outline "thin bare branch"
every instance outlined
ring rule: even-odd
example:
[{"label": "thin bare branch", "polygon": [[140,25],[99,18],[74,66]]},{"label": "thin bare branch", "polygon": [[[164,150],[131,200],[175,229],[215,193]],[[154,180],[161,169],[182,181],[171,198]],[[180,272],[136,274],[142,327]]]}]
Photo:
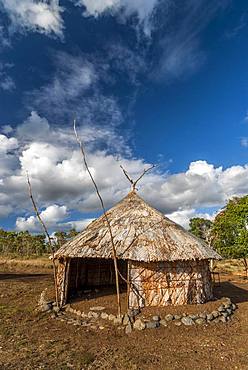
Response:
[{"label": "thin bare branch", "polygon": [[75,136],[80,148],[86,170],[88,173],[94,186],[95,190],[100,201],[101,205],[107,225],[109,232],[111,241],[112,251],[113,256],[115,273],[116,287],[117,298],[118,314],[120,317],[121,313],[120,295],[119,288],[119,282],[117,258],[116,250],[115,246],[111,227],[107,214],[102,197],[99,191],[98,187],[90,170],[88,166],[85,152],[82,141],[80,139],[77,133],[76,126],[76,122],[75,118],[73,123]]},{"label": "thin bare branch", "polygon": [[136,179],[133,186],[134,186],[134,190],[136,188],[136,184],[140,181],[145,174],[150,171],[157,166],[154,164],[149,167],[150,168],[145,169],[138,179]]},{"label": "thin bare branch", "polygon": [[55,292],[56,304],[58,308],[58,292],[57,277],[56,264],[55,266],[54,250],[52,240],[50,236],[47,228],[45,224],[40,215],[40,213],[37,206],[32,193],[32,188],[28,173],[28,170],[26,173],[29,193],[30,198],[37,218],[40,223],[41,224],[49,243],[50,249],[52,255],[52,259],[54,275]]},{"label": "thin bare branch", "polygon": [[133,181],[127,172],[121,164],[120,167],[124,173],[124,174],[132,185],[133,187],[134,182]]},{"label": "thin bare branch", "polygon": [[150,168],[144,169],[144,170],[142,174],[134,181],[130,176],[127,171],[126,171],[122,165],[120,165],[120,167],[122,170],[124,174],[127,178],[131,184],[132,185],[132,189],[133,191],[136,190],[136,186],[137,184],[146,173],[150,171],[157,166],[154,164],[149,167]]}]

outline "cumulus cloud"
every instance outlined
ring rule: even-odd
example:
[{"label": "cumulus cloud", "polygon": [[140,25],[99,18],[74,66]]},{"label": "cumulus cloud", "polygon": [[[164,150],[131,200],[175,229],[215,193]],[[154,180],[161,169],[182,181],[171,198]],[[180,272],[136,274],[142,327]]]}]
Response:
[{"label": "cumulus cloud", "polygon": [[167,215],[171,220],[179,224],[185,228],[188,229],[189,227],[189,223],[191,218],[200,217],[200,218],[204,218],[209,220],[213,220],[214,219],[214,215],[207,213],[200,213],[198,212],[194,209],[178,209],[180,210],[170,213],[172,214]]},{"label": "cumulus cloud", "polygon": [[74,229],[79,232],[86,228],[94,219],[92,218],[86,218],[86,219],[74,221],[71,221],[58,224],[58,227],[62,229],[63,230],[69,230],[73,228]]},{"label": "cumulus cloud", "polygon": [[18,146],[18,140],[16,138],[12,137],[8,138],[7,136],[0,134],[0,153],[5,153],[12,150],[17,148]]},{"label": "cumulus cloud", "polygon": [[[18,164],[18,160],[15,152],[18,148],[19,144],[18,145],[18,140],[14,137],[9,137],[5,135],[1,134],[0,135],[0,160],[1,164],[0,169],[0,188],[3,180],[3,177],[8,175],[11,174]],[[6,207],[6,213],[9,213],[10,207]],[[3,208],[1,213],[5,212],[4,211],[4,208]],[[1,195],[0,197],[0,202],[1,200]]]},{"label": "cumulus cloud", "polygon": [[10,19],[11,23],[11,32],[22,31],[20,32],[31,31],[38,32],[46,34],[53,34],[61,37],[63,33],[63,21],[61,17],[61,14],[63,10],[59,4],[58,0],[39,1],[29,0],[0,0],[0,4],[7,14]]},{"label": "cumulus cloud", "polygon": [[122,16],[124,18],[128,18],[132,16],[136,16],[138,24],[143,27],[144,33],[149,36],[151,32],[151,18],[155,8],[158,3],[158,0],[101,0],[72,0],[76,5],[81,6],[85,9],[83,13],[84,16],[91,16],[98,17],[104,14],[109,13],[109,14]]},{"label": "cumulus cloud", "polygon": [[[72,129],[51,127],[48,121],[33,111],[30,116],[9,136],[1,134],[0,139],[2,144],[0,154],[2,164],[0,174],[0,189],[1,217],[10,213],[17,213],[17,229],[24,229],[28,227],[34,231],[37,226],[27,194],[26,171],[28,170],[32,185],[34,195],[50,227],[63,228],[68,228],[74,225],[78,228],[82,227],[82,223],[76,223],[80,219],[78,212],[90,214],[101,212],[101,208],[88,175],[83,165],[81,154],[76,144],[72,133]],[[222,207],[227,199],[233,196],[241,196],[248,193],[248,165],[240,166],[232,166],[228,168],[217,167],[203,160],[190,162],[188,169],[184,172],[173,174],[156,170],[144,177],[138,186],[140,195],[147,201],[162,212],[183,225],[187,227],[189,218],[202,214],[206,217],[212,217],[208,207]],[[123,165],[134,179],[138,177],[148,165],[143,159],[128,157],[122,152],[117,159],[115,155],[104,150],[96,150],[90,145],[87,149],[88,163],[101,192],[107,208],[112,206],[128,193],[130,185],[118,166]],[[87,143],[87,131],[81,130],[80,134]],[[28,136],[29,130],[34,132],[33,138]],[[72,222],[74,211],[78,217]],[[40,132],[37,127],[41,128]]]},{"label": "cumulus cloud", "polygon": [[[40,215],[42,219],[47,226],[48,228],[55,227],[59,221],[63,220],[67,215],[67,210],[66,206],[59,206],[55,204],[56,205],[51,205],[41,212]],[[41,226],[39,222],[35,216],[30,216],[26,218],[24,217],[18,217],[16,221],[16,227],[18,231],[26,231],[24,230],[32,231],[36,231],[40,230]]]}]

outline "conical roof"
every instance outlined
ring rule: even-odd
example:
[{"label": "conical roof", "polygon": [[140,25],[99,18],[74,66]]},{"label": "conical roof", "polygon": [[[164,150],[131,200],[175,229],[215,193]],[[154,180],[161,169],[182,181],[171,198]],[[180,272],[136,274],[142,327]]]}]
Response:
[{"label": "conical roof", "polygon": [[[116,250],[118,258],[125,259],[148,262],[155,261],[168,261],[187,260],[218,259],[222,258],[216,252],[200,239],[196,237],[149,205],[133,190],[120,202],[106,213],[110,222]],[[84,230],[71,240],[64,244],[55,254],[55,258],[62,257],[112,258],[112,248],[110,235],[104,215],[90,223]]]}]

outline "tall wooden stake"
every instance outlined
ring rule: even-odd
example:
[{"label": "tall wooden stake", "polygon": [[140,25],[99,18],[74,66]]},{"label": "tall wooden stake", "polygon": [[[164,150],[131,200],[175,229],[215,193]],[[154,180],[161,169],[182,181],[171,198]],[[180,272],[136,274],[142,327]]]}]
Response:
[{"label": "tall wooden stake", "polygon": [[47,237],[50,248],[50,251],[52,255],[53,271],[54,275],[55,295],[56,303],[57,307],[59,306],[58,299],[58,292],[57,277],[57,273],[54,255],[54,250],[51,238],[49,234],[45,224],[40,215],[40,213],[36,204],[33,197],[31,184],[30,181],[29,176],[27,171],[27,182],[29,191],[29,195],[37,218],[41,225]]},{"label": "tall wooden stake", "polygon": [[76,121],[74,118],[74,130],[75,136],[80,148],[86,170],[88,173],[94,186],[96,193],[100,201],[101,205],[110,235],[112,249],[112,253],[114,264],[115,275],[116,289],[117,300],[118,316],[122,315],[121,314],[120,292],[119,289],[119,278],[118,271],[117,256],[111,227],[106,211],[103,200],[100,193],[96,183],[90,170],[88,166],[84,149],[83,144],[79,137],[77,133],[76,126]]}]

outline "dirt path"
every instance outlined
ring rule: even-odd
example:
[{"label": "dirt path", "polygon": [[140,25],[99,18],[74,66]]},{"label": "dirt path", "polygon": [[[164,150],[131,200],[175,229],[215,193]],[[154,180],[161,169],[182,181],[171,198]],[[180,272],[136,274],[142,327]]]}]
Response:
[{"label": "dirt path", "polygon": [[127,337],[123,332],[112,327],[106,328],[100,332],[78,326],[69,325],[64,322],[51,319],[50,315],[38,313],[34,310],[41,291],[48,287],[50,294],[53,292],[51,271],[42,269],[11,271],[6,269],[0,273],[0,369],[47,369],[51,370],[62,369],[138,369],[142,370],[151,369],[160,369],[164,370],[177,369],[248,369],[248,283],[237,276],[223,275],[221,285],[214,290],[217,297],[228,296],[239,306],[232,320],[226,324],[221,323],[209,326],[193,327],[180,327],[172,326],[140,332],[134,332]]}]

